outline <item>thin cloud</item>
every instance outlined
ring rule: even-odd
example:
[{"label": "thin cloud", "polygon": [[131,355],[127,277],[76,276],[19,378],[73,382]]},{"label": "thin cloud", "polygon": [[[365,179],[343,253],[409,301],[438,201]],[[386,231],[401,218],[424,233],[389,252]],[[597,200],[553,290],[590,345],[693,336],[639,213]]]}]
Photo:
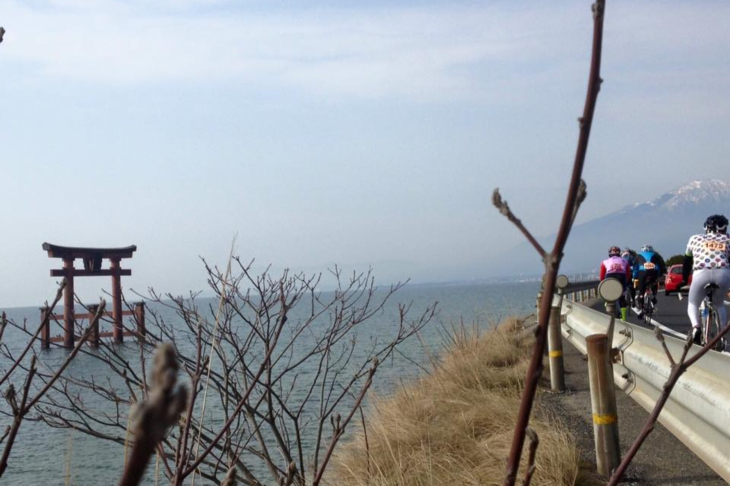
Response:
[{"label": "thin cloud", "polygon": [[472,95],[485,89],[477,70],[488,68],[496,73],[509,71],[516,63],[554,56],[559,47],[548,42],[556,33],[535,27],[535,11],[506,11],[493,8],[390,8],[283,12],[253,13],[239,10],[225,15],[212,11],[201,15],[149,14],[110,2],[95,2],[79,8],[73,0],[56,1],[53,8],[33,9],[17,1],[4,11],[10,28],[9,43],[3,54],[6,59],[32,66],[32,75],[111,85],[132,86],[150,83],[181,82],[241,82],[256,86],[280,85],[317,93],[323,92],[364,97],[403,96],[419,98]]},{"label": "thin cloud", "polygon": [[[251,2],[233,3],[220,0],[161,0],[156,2],[95,0],[53,0],[42,4],[13,1],[0,8],[8,32],[2,59],[26,77],[128,87],[159,83],[234,83],[256,89],[288,88],[318,95],[370,98],[391,98],[424,100],[463,99],[516,103],[529,94],[530,85],[574,83],[584,79],[590,29],[590,13],[583,3],[533,3],[527,4],[497,3],[486,6],[334,8],[266,9]],[[715,78],[728,79],[727,54],[730,42],[721,21],[730,13],[730,4],[659,5],[649,2],[610,5],[606,34],[605,71],[612,73],[609,81],[629,92],[648,84],[674,82],[668,89],[704,89],[703,79],[687,79],[687,75],[706,64],[723,66]]]}]

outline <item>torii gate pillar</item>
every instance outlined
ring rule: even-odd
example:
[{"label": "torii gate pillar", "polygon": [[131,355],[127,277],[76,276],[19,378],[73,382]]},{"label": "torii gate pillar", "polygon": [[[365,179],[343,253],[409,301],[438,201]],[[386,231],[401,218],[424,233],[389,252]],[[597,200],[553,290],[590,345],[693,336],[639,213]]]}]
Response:
[{"label": "torii gate pillar", "polygon": [[112,280],[112,305],[114,325],[113,332],[113,336],[114,342],[119,343],[123,342],[122,309],[120,262],[120,258],[112,258],[110,267]]},{"label": "torii gate pillar", "polygon": [[[66,247],[44,243],[42,246],[50,258],[61,258],[63,262],[63,270],[51,270],[50,276],[66,277],[66,285],[64,291],[64,346],[70,348],[74,346],[74,277],[91,276],[112,276],[112,314],[114,325],[113,332],[114,342],[122,343],[123,341],[121,276],[131,276],[131,270],[121,268],[121,260],[125,258],[131,258],[136,250],[136,245],[122,248],[92,248]],[[74,269],[74,259],[83,259],[84,270]],[[105,258],[111,262],[108,269],[102,269],[102,262]]]}]

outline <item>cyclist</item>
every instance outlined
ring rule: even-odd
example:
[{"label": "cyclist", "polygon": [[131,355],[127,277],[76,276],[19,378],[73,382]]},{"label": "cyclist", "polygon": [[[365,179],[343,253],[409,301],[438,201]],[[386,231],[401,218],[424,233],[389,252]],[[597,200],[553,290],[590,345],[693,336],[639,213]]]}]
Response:
[{"label": "cyclist", "polygon": [[[693,280],[689,290],[688,305],[688,314],[693,328],[695,344],[700,344],[701,335],[700,328],[699,307],[705,296],[705,285],[713,283],[720,287],[714,291],[713,302],[722,302],[730,287],[730,238],[727,234],[728,220],[724,215],[711,215],[704,223],[705,233],[692,236],[689,241],[683,263],[683,284],[684,286],[693,270]],[[715,306],[720,321],[721,329],[727,325],[727,314],[724,304]]]},{"label": "cyclist", "polygon": [[[615,278],[621,282],[625,291],[631,276],[630,271],[630,267],[626,260],[621,257],[621,252],[620,248],[616,246],[611,246],[608,251],[609,258],[603,261],[600,268],[600,280],[607,278]],[[626,321],[628,312],[625,293],[622,293],[619,302],[620,312],[622,320]]]},{"label": "cyclist", "polygon": [[[655,296],[658,292],[658,283],[659,279],[666,271],[666,266],[664,260],[659,253],[655,251],[652,245],[647,244],[641,247],[641,252],[637,254],[633,272],[639,284],[637,296],[639,312],[638,319],[642,320],[644,316],[644,296],[647,286],[651,286]],[[651,303],[656,304],[656,296]]]},{"label": "cyclist", "polygon": [[[632,272],[635,264],[636,252],[631,249],[627,247],[622,251],[621,257],[627,262],[630,272]],[[632,274],[633,273],[629,273],[629,280],[627,283],[627,289],[629,294],[631,307],[635,306],[635,289],[632,280]]]}]

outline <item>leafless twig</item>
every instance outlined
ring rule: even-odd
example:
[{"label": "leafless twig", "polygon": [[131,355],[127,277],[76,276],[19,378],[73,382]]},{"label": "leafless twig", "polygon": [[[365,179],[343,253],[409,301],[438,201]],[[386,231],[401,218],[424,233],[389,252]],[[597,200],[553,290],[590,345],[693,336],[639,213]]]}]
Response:
[{"label": "leafless twig", "polygon": [[[64,278],[59,285],[56,295],[51,305],[47,308],[42,321],[33,335],[29,340],[25,348],[6,372],[0,380],[0,385],[2,385],[12,374],[25,357],[28,352],[32,347],[41,332],[48,323],[53,314],[53,310],[62,297],[64,289],[66,285],[66,279]],[[3,332],[7,323],[4,312],[3,314]]]},{"label": "leafless twig", "polygon": [[527,470],[523,481],[522,486],[529,486],[531,482],[534,473],[536,469],[535,460],[537,449],[539,445],[539,438],[536,432],[532,429],[528,427],[526,434],[530,441],[529,448],[529,452]]},{"label": "leafless twig", "polygon": [[168,344],[164,344],[158,347],[152,372],[152,385],[147,397],[144,401],[137,405],[132,415],[132,427],[134,435],[134,443],[130,457],[119,482],[119,486],[135,486],[140,483],[147,465],[158,444],[165,436],[169,427],[176,423],[187,401],[187,389],[183,386],[177,386],[177,376],[179,365],[174,347]]},{"label": "leafless twig", "polygon": [[88,328],[82,335],[72,350],[61,365],[49,379],[33,399],[29,399],[29,392],[32,380],[37,375],[36,360],[35,354],[32,356],[31,361],[23,390],[23,394],[20,405],[17,404],[14,388],[12,383],[6,393],[6,399],[10,405],[12,410],[14,419],[8,437],[7,442],[0,463],[0,478],[3,475],[7,467],[7,463],[19,429],[25,417],[30,411],[47,393],[61,376],[70,363],[73,361],[81,348],[88,339],[95,325],[103,314],[105,303],[103,300],[99,306],[99,310],[92,320]]},{"label": "leafless twig", "polygon": [[538,382],[543,370],[543,356],[546,343],[550,310],[558,271],[564,248],[578,210],[586,195],[586,186],[581,177],[585,161],[596,102],[602,81],[600,74],[601,54],[605,0],[597,0],[593,6],[594,25],[591,64],[583,116],[579,119],[580,131],[571,179],[561,222],[552,251],[547,253],[537,244],[529,232],[512,213],[497,191],[493,194],[493,202],[505,216],[513,222],[534,246],[543,259],[545,266],[544,288],[539,310],[536,340],[528,370],[509,457],[504,482],[504,486],[514,486],[516,479]]},{"label": "leafless twig", "polygon": [[496,188],[493,193],[492,198],[492,203],[499,211],[499,212],[515,225],[523,234],[538,252],[543,259],[546,255],[546,252],[543,248],[530,232],[523,224],[520,219],[516,217],[509,207],[508,203],[502,199],[501,195],[498,188]]},{"label": "leafless twig", "polygon": [[6,313],[3,311],[0,317],[1,321],[0,322],[0,342],[2,342],[2,337],[6,328],[8,323]]},{"label": "leafless twig", "polygon": [[673,369],[675,368],[676,364],[668,348],[662,331],[659,326],[655,326],[654,330],[656,338],[660,342],[665,353],[670,363],[670,367]]},{"label": "leafless twig", "polygon": [[[200,475],[207,482],[219,484],[229,469],[236,469],[238,483],[248,486],[270,484],[313,485],[317,476],[322,477],[330,458],[350,419],[358,410],[372,382],[373,363],[384,363],[405,340],[415,337],[434,315],[433,305],[411,319],[407,304],[397,304],[397,316],[385,332],[373,332],[370,341],[362,338],[371,319],[383,315],[384,308],[403,284],[378,289],[369,272],[345,277],[337,267],[332,272],[338,283],[334,292],[321,292],[317,287],[321,276],[285,273],[275,277],[266,272],[257,276],[250,271],[251,264],[234,259],[232,273],[205,265],[216,300],[202,305],[194,293],[188,298],[149,292],[147,344],[170,342],[176,349],[180,370],[189,376],[189,407],[182,415],[179,427],[172,427],[155,447],[161,468],[173,486],[182,484],[189,475]],[[145,344],[139,351],[140,364],[129,360],[129,353],[102,340],[98,349],[87,353],[86,358],[97,360],[104,380],[80,376],[65,376],[43,400],[40,419],[53,427],[68,428],[101,439],[124,445],[128,422],[127,412],[138,397],[151,394],[143,364],[154,348]],[[202,396],[207,385],[214,408],[202,420]],[[85,397],[89,394],[106,402],[108,406],[89,409]],[[337,425],[334,437],[329,425]],[[214,358],[215,367],[206,366]],[[197,451],[197,436],[201,446]]]},{"label": "leafless twig", "polygon": [[226,475],[224,479],[221,483],[221,486],[236,486],[237,484],[237,476],[235,467],[231,467]]}]

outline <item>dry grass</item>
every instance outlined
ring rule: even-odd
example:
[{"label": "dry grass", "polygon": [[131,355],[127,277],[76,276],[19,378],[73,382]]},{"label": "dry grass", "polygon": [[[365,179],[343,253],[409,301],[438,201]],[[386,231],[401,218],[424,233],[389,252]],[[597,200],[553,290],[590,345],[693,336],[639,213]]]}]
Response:
[{"label": "dry grass", "polygon": [[[329,480],[330,484],[353,486],[382,486],[501,485],[519,403],[519,394],[527,369],[531,336],[520,336],[518,319],[509,319],[497,329],[480,336],[476,333],[462,330],[452,333],[452,342],[447,352],[433,373],[401,389],[389,398],[374,398],[367,421],[367,443],[362,429],[337,455]],[[538,433],[540,439],[533,485],[575,485],[579,467],[579,457],[573,438],[559,420],[546,414],[538,404],[530,426]]]}]

